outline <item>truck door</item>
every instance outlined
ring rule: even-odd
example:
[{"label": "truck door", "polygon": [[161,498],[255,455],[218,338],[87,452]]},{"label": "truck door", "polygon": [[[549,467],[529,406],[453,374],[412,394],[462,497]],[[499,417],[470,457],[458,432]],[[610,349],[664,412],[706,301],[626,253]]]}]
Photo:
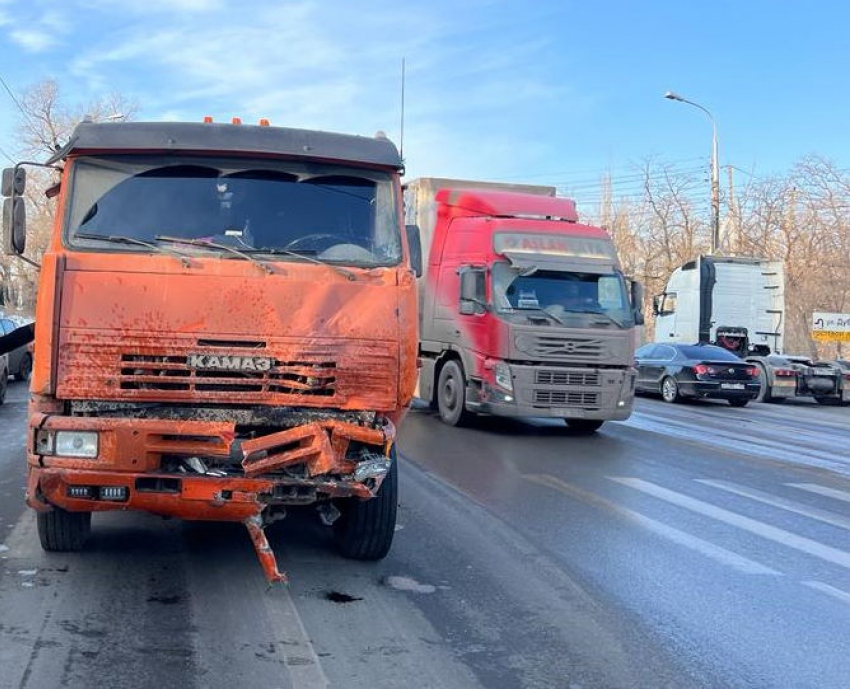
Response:
[{"label": "truck door", "polygon": [[656,298],[656,320],[655,325],[656,341],[678,341],[677,318],[677,302],[678,300],[676,292],[664,292]]}]

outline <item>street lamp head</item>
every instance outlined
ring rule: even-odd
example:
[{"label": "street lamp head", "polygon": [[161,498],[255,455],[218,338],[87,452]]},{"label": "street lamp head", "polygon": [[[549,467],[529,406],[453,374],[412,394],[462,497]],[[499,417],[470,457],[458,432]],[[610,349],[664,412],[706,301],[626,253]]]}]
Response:
[{"label": "street lamp head", "polygon": [[664,95],[664,98],[676,101],[684,101],[685,99],[679,95],[671,91],[667,91]]}]

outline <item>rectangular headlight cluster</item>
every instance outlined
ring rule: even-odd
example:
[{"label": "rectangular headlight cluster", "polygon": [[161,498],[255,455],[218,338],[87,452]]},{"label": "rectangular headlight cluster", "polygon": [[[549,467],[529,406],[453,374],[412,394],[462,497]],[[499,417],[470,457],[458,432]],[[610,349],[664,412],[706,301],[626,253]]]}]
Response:
[{"label": "rectangular headlight cluster", "polygon": [[79,431],[61,430],[57,431],[45,430],[39,430],[36,434],[35,452],[38,454],[73,458],[94,459],[98,457],[99,443],[99,434],[95,431]]}]

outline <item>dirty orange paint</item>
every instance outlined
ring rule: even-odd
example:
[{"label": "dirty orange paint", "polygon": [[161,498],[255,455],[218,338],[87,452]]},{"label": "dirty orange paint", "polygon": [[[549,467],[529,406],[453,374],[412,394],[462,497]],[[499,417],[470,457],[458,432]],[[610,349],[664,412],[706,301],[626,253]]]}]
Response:
[{"label": "dirty orange paint", "polygon": [[[397,429],[412,399],[417,371],[417,297],[402,220],[399,159],[390,142],[263,127],[262,137],[245,124],[233,135],[222,125],[187,125],[111,123],[108,130],[82,124],[77,146],[66,153],[53,236],[43,260],[38,296],[29,421],[27,503],[42,515],[134,509],[184,519],[244,522],[268,582],[285,582],[262,529],[285,512],[285,505],[314,503],[331,515],[330,504],[346,512],[380,494],[385,469],[374,457],[390,458]],[[249,254],[243,246],[206,251],[131,233],[132,220],[98,234],[80,230],[99,210],[82,213],[77,208],[100,193],[101,215],[109,213],[113,182],[82,193],[82,175],[99,163],[89,156],[113,157],[119,167],[136,155],[158,175],[156,165],[177,166],[184,155],[219,171],[218,192],[230,185],[232,167],[244,166],[243,177],[289,181],[279,189],[288,193],[298,174],[317,187],[303,172],[307,148],[290,143],[311,136],[330,185],[351,178],[354,191],[377,188],[372,204],[386,248],[375,249],[376,265],[366,265],[365,252],[348,241],[340,251],[358,258],[338,260],[333,252],[291,257],[285,251]],[[156,142],[158,136],[178,142],[168,151]],[[128,174],[128,185],[141,184],[150,177]],[[308,232],[299,242],[333,235]],[[307,225],[313,222],[306,210],[300,214]],[[372,473],[356,472],[362,461]]]}]

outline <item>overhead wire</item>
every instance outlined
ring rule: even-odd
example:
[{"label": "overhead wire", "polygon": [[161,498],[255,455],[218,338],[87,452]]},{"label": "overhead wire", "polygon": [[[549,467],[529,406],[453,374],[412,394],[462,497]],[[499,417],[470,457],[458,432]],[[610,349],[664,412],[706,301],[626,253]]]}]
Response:
[{"label": "overhead wire", "polygon": [[23,115],[31,127],[35,129],[36,127],[29,114],[14,94],[1,74],[0,77],[0,83],[3,87],[11,99]]},{"label": "overhead wire", "polygon": [[[599,168],[588,168],[581,170],[556,171],[526,174],[521,174],[496,177],[492,178],[492,181],[501,181],[531,179],[551,178],[575,175],[591,175],[599,172]],[[606,166],[603,173],[619,169],[627,169],[632,170],[638,167],[633,163],[624,163],[612,166]],[[703,157],[694,157],[670,162],[672,166],[703,160]]]}]

